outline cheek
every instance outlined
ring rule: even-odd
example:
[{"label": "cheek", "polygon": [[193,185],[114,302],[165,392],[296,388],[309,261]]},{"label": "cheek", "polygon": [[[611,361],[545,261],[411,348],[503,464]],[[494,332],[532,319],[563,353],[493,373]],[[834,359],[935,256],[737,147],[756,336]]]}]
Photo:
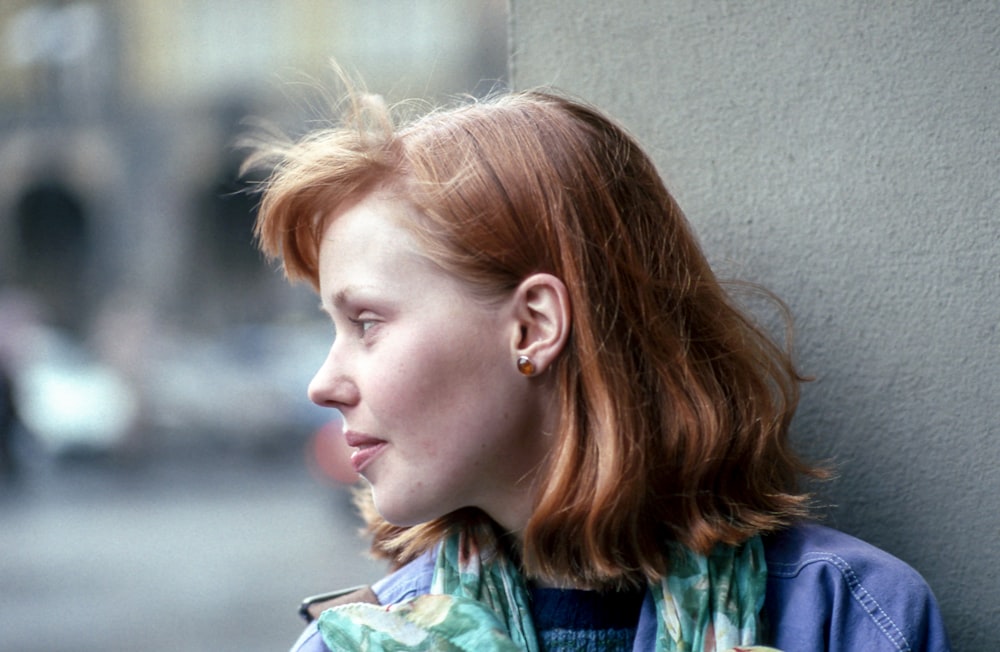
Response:
[{"label": "cheek", "polygon": [[448,402],[450,377],[456,372],[446,353],[428,343],[405,340],[399,344],[387,341],[371,361],[371,373],[368,378],[367,396],[370,407],[382,413],[382,417],[400,421],[402,425],[418,430],[436,414],[447,412],[452,406]]},{"label": "cheek", "polygon": [[396,431],[409,433],[427,454],[449,454],[444,441],[475,429],[485,421],[496,422],[499,411],[505,411],[501,364],[506,351],[495,344],[496,338],[484,337],[483,328],[448,328],[456,322],[445,322],[421,323],[418,328],[394,331],[393,336],[382,341],[370,361],[371,365],[368,380],[368,403],[383,425]]}]

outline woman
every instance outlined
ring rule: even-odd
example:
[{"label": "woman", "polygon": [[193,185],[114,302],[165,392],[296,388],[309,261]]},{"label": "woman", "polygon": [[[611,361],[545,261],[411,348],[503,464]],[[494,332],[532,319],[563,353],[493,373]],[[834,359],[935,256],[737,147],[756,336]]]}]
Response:
[{"label": "woman", "polygon": [[801,475],[822,475],[795,457],[786,438],[801,381],[788,354],[737,307],[710,269],[684,217],[642,149],[620,127],[591,107],[549,93],[525,91],[431,113],[398,128],[378,99],[357,93],[343,124],[257,156],[275,165],[264,191],[257,229],[264,252],[282,259],[287,275],[313,284],[337,332],[328,357],[308,388],[312,401],[341,411],[354,466],[371,488],[365,511],[376,552],[397,569],[369,590],[305,606],[313,621],[294,649],[645,650],[723,650],[760,643],[787,650],[943,650],[948,645],[933,596],[917,573],[886,553],[831,529],[804,523],[808,500],[795,483]]}]

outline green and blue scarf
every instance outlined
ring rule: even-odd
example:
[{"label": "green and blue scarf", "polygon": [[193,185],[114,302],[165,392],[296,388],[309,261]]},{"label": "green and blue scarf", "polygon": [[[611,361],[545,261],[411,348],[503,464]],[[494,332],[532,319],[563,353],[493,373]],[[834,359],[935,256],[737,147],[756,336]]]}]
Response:
[{"label": "green and blue scarf", "polygon": [[[326,645],[332,650],[431,652],[538,652],[539,648],[532,620],[527,587],[515,564],[492,550],[479,550],[469,537],[457,534],[446,539],[439,548],[430,593],[395,605],[347,604],[322,613],[317,624]],[[763,544],[758,536],[737,547],[719,545],[708,557],[677,547],[669,576],[649,587],[658,615],[655,652],[728,652],[748,650],[763,651],[773,649],[755,645],[766,586],[766,571]]]}]

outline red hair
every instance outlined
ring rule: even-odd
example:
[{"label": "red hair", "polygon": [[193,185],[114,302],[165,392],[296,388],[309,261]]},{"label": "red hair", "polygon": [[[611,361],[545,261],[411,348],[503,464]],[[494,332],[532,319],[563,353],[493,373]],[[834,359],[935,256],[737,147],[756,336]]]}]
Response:
[{"label": "red hair", "polygon": [[[821,474],[798,459],[788,444],[788,428],[798,400],[799,377],[789,355],[740,309],[713,274],[687,221],[646,154],[622,128],[590,106],[549,93],[530,90],[431,113],[396,129],[386,108],[371,96],[355,95],[354,110],[342,125],[276,151],[274,172],[265,186],[257,229],[263,251],[283,259],[287,276],[317,283],[318,240],[328,215],[341,203],[376,186],[393,188],[416,206],[422,218],[409,224],[431,258],[484,293],[500,296],[533,272],[548,272],[563,280],[571,298],[573,321],[569,342],[552,370],[558,377],[560,420],[551,454],[538,477],[535,509],[523,533],[522,562],[527,574],[603,587],[660,578],[669,568],[669,541],[705,553],[718,543],[736,544],[751,536],[780,528],[806,513],[807,497],[796,488],[800,474]],[[402,564],[435,543],[452,527],[470,527],[488,533],[493,526],[477,510],[464,510],[408,529],[392,526],[368,509],[374,549]]]}]

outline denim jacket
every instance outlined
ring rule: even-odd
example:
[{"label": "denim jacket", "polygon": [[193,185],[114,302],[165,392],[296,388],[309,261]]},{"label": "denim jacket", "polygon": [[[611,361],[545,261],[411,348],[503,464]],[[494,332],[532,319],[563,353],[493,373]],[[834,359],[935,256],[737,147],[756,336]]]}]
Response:
[{"label": "denim jacket", "polygon": [[[835,530],[815,524],[801,524],[764,538],[768,576],[763,622],[769,640],[763,642],[786,652],[949,652],[950,645],[935,598],[923,578],[907,564],[870,544]],[[433,553],[427,553],[375,584],[371,587],[380,604],[394,604],[429,592],[435,561]],[[652,598],[647,593],[640,616],[633,651],[640,652],[653,651],[657,620]],[[329,652],[314,623],[310,624],[293,647],[291,652]]]}]

